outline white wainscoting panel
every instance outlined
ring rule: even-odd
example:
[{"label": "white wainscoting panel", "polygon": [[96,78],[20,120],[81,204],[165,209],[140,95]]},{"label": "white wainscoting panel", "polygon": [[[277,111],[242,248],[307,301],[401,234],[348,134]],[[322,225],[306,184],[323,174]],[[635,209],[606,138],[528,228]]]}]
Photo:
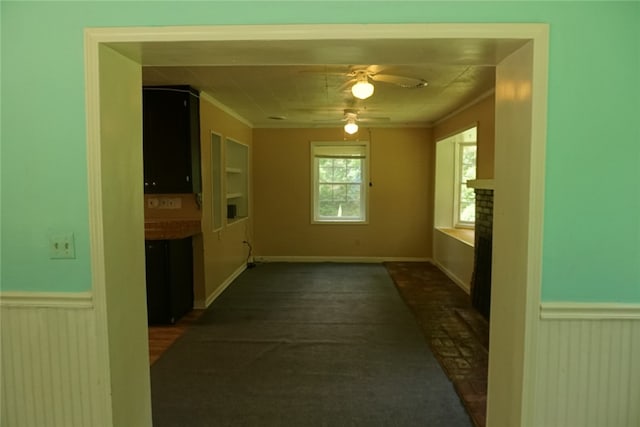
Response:
[{"label": "white wainscoting panel", "polygon": [[534,427],[640,427],[640,305],[592,304],[567,304],[566,309],[562,309],[562,303],[550,303],[548,307],[542,306],[537,354],[537,367],[535,413]]},{"label": "white wainscoting panel", "polygon": [[102,426],[105,419],[102,395],[103,387],[97,373],[96,334],[94,310],[90,295],[76,295],[62,294],[58,296],[47,294],[8,295],[3,293],[0,297],[0,325],[1,329],[0,354],[1,397],[0,402],[0,425],[10,427],[69,427]]}]

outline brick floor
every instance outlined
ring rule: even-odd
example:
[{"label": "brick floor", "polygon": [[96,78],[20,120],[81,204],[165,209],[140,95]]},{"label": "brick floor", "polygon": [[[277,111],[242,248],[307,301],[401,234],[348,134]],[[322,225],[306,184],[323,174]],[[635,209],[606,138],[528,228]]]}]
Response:
[{"label": "brick floor", "polygon": [[430,347],[454,386],[476,427],[486,427],[486,404],[489,332],[488,322],[471,306],[470,297],[437,268],[430,263],[416,262],[390,262],[385,265],[404,300],[414,313]]}]

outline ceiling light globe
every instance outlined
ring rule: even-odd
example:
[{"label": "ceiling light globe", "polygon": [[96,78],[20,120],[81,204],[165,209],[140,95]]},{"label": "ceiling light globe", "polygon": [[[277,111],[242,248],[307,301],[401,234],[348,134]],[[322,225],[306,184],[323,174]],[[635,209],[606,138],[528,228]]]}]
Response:
[{"label": "ceiling light globe", "polygon": [[356,133],[357,132],[359,127],[358,126],[355,122],[349,122],[345,124],[344,128],[345,132],[351,135]]},{"label": "ceiling light globe", "polygon": [[359,81],[353,85],[351,90],[353,95],[357,98],[361,99],[365,99],[371,96],[374,92],[374,86],[370,83],[365,80],[363,81]]}]

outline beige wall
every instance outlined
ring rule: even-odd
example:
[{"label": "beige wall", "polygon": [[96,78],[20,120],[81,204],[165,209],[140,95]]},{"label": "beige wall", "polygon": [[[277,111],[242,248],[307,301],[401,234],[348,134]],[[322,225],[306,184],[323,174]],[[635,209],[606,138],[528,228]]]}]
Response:
[{"label": "beige wall", "polygon": [[255,246],[256,255],[288,257],[392,257],[431,258],[433,219],[433,190],[434,150],[430,130],[423,128],[401,129],[372,129],[369,137],[367,129],[361,128],[359,138],[370,140],[370,179],[372,183],[369,194],[369,223],[348,225],[311,224],[310,141],[341,141],[345,137],[342,129],[254,129],[253,163]]},{"label": "beige wall", "polygon": [[[201,245],[203,250],[194,252],[202,254],[202,258],[196,257],[194,260],[196,272],[195,282],[204,281],[204,289],[195,289],[195,300],[196,306],[201,306],[219,292],[227,280],[240,268],[245,264],[248,253],[248,247],[243,244],[243,240],[252,241],[252,216],[250,211],[248,219],[226,225],[226,217],[223,221],[223,228],[219,231],[213,232],[213,228],[211,148],[211,131],[243,143],[252,147],[252,129],[215,106],[202,95],[200,103],[200,118],[202,173],[202,239],[194,239],[194,245]],[[203,279],[197,277],[199,271],[204,275]],[[223,163],[225,146],[223,142]],[[223,173],[223,187],[225,178]],[[223,199],[223,206],[227,206]]]},{"label": "beige wall", "polygon": [[433,258],[435,264],[450,278],[467,293],[470,293],[471,281],[473,272],[474,250],[473,245],[463,241],[442,229],[436,229],[434,233]]},{"label": "beige wall", "polygon": [[454,134],[477,123],[478,128],[477,133],[477,179],[490,179],[494,177],[494,154],[495,132],[495,96],[492,94],[466,109],[438,123],[433,129],[433,138],[437,141]]}]

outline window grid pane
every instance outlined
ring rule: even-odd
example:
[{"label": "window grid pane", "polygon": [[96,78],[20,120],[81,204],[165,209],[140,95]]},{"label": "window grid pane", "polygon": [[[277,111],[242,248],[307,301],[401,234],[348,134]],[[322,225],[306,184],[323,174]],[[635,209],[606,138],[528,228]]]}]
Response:
[{"label": "window grid pane", "polygon": [[460,191],[460,221],[463,222],[471,223],[475,222],[475,193],[473,189],[466,186],[466,184],[462,184]]},{"label": "window grid pane", "polygon": [[361,200],[362,182],[362,159],[344,158],[320,158],[318,162],[318,216],[326,218],[362,218]]}]

